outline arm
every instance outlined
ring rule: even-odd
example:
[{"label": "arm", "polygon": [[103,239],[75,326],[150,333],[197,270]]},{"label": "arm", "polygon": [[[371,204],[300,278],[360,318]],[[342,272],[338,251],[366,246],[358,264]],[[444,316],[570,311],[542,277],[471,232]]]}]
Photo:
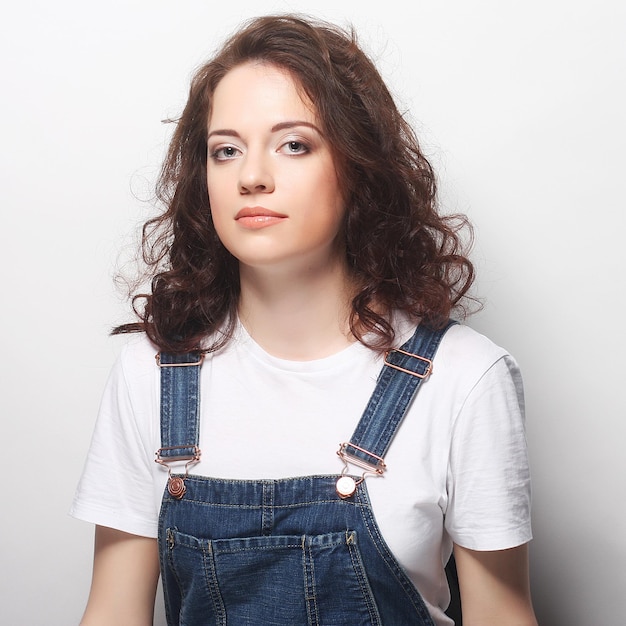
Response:
[{"label": "arm", "polygon": [[80,626],[109,626],[113,624],[124,624],[124,626],[151,626],[153,622],[154,604],[159,572],[158,551],[156,539],[143,537],[96,525],[93,576],[88,603]]},{"label": "arm", "polygon": [[454,551],[459,581],[464,626],[537,626],[531,600],[528,565],[528,553],[527,544],[506,550],[490,551],[474,551],[455,544]]}]

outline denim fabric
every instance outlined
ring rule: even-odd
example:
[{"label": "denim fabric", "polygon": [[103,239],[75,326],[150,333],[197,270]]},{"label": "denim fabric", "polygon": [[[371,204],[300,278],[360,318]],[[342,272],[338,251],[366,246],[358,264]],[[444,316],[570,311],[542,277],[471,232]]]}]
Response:
[{"label": "denim fabric", "polygon": [[161,563],[168,624],[186,626],[211,625],[259,626],[332,625],[404,625],[431,626],[433,622],[419,594],[384,543],[375,521],[364,482],[359,485],[354,496],[347,500],[340,499],[335,492],[336,476],[299,478],[270,481],[231,481],[191,476],[186,481],[187,491],[183,500],[175,500],[166,492],[162,506],[159,527]]},{"label": "denim fabric", "polygon": [[163,449],[159,451],[161,457],[170,459],[190,457],[194,455],[199,435],[199,377],[200,367],[203,359],[197,352],[178,355],[163,353],[159,354],[159,363],[161,367],[161,392],[160,396],[161,416],[161,438]]},{"label": "denim fabric", "polygon": [[[159,550],[168,626],[258,626],[374,626],[434,626],[421,596],[386,545],[375,520],[364,481],[360,483],[352,496],[343,500],[335,493],[337,475],[254,481],[217,479],[197,476],[185,477],[186,493],[180,500],[165,491],[159,521]],[[422,379],[389,367],[384,367],[374,392],[350,443],[383,457]],[[162,445],[197,445],[197,387],[199,366],[164,368],[166,383],[162,383]],[[431,359],[446,328],[436,333],[420,328],[402,349]],[[424,361],[393,352],[388,361],[423,374]],[[166,437],[175,432],[176,444]]]}]

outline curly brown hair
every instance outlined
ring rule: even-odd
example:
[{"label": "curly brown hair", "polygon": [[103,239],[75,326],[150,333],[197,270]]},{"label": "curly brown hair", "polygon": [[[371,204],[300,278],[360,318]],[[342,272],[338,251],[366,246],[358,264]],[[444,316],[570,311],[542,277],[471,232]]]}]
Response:
[{"label": "curly brown hair", "polygon": [[473,266],[465,254],[461,230],[472,230],[464,215],[444,216],[438,212],[435,175],[412,129],[398,109],[376,67],[359,46],[354,31],[299,15],[279,15],[254,18],[229,38],[214,58],[199,68],[192,80],[188,101],[177,124],[158,181],[157,196],[167,210],[143,224],[142,255],[152,278],[151,293],[134,295],[133,306],[141,321],[116,327],[115,333],[143,330],[163,351],[184,352],[200,348],[213,351],[227,343],[235,327],[240,291],[238,261],[221,244],[212,222],[206,182],[207,148],[207,125],[215,88],[228,71],[248,61],[264,62],[288,71],[302,91],[315,104],[322,129],[332,149],[346,200],[343,234],[347,265],[357,287],[350,315],[350,330],[359,341],[379,351],[392,347],[395,338],[390,315],[398,309],[431,326],[441,325],[466,296],[474,277]]}]

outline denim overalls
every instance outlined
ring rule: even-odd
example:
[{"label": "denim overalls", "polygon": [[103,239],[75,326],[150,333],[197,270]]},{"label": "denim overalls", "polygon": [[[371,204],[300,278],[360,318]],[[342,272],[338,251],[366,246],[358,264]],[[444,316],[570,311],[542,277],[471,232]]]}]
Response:
[{"label": "denim overalls", "polygon": [[[372,474],[382,474],[385,468],[383,457],[421,381],[430,374],[432,357],[451,322],[440,332],[419,327],[412,338],[399,349],[388,353],[374,391],[349,443],[342,444],[338,453],[346,463],[346,471],[340,475],[311,476],[274,480],[229,480],[182,474],[171,475],[163,498],[159,522],[159,553],[168,624],[184,626],[214,625],[247,626],[381,626],[433,626],[433,622],[419,593],[389,550],[376,524],[363,477],[347,474],[348,462]],[[202,359],[198,354],[172,355],[163,353],[158,357],[161,367],[161,448],[157,453],[157,461],[163,464],[184,460],[192,463],[199,458],[199,372]]]}]

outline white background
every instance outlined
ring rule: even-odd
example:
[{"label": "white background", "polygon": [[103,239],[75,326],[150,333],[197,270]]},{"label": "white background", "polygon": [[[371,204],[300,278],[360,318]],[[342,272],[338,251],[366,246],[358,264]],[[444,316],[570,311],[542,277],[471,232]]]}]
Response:
[{"label": "white background", "polygon": [[2,344],[0,380],[2,469],[0,623],[14,626],[78,624],[90,583],[92,527],[66,516],[81,470],[105,379],[122,340],[106,336],[111,325],[131,319],[111,277],[132,248],[138,224],[150,214],[150,193],[170,129],[159,121],[180,112],[191,72],[243,18],[274,11],[305,10],[343,24],[352,22],[423,139],[424,146],[440,174],[444,208],[468,212],[476,227],[477,292],[485,299],[485,308],[469,322],[517,356],[526,381],[528,433],[534,481],[534,540],[532,546],[532,583],[537,613],[542,626],[601,626],[625,623],[626,497],[624,358],[624,220],[626,5],[618,0],[437,1],[379,2],[320,0],[316,2],[112,0],[105,3],[35,1],[2,5],[0,20],[0,121]]}]

